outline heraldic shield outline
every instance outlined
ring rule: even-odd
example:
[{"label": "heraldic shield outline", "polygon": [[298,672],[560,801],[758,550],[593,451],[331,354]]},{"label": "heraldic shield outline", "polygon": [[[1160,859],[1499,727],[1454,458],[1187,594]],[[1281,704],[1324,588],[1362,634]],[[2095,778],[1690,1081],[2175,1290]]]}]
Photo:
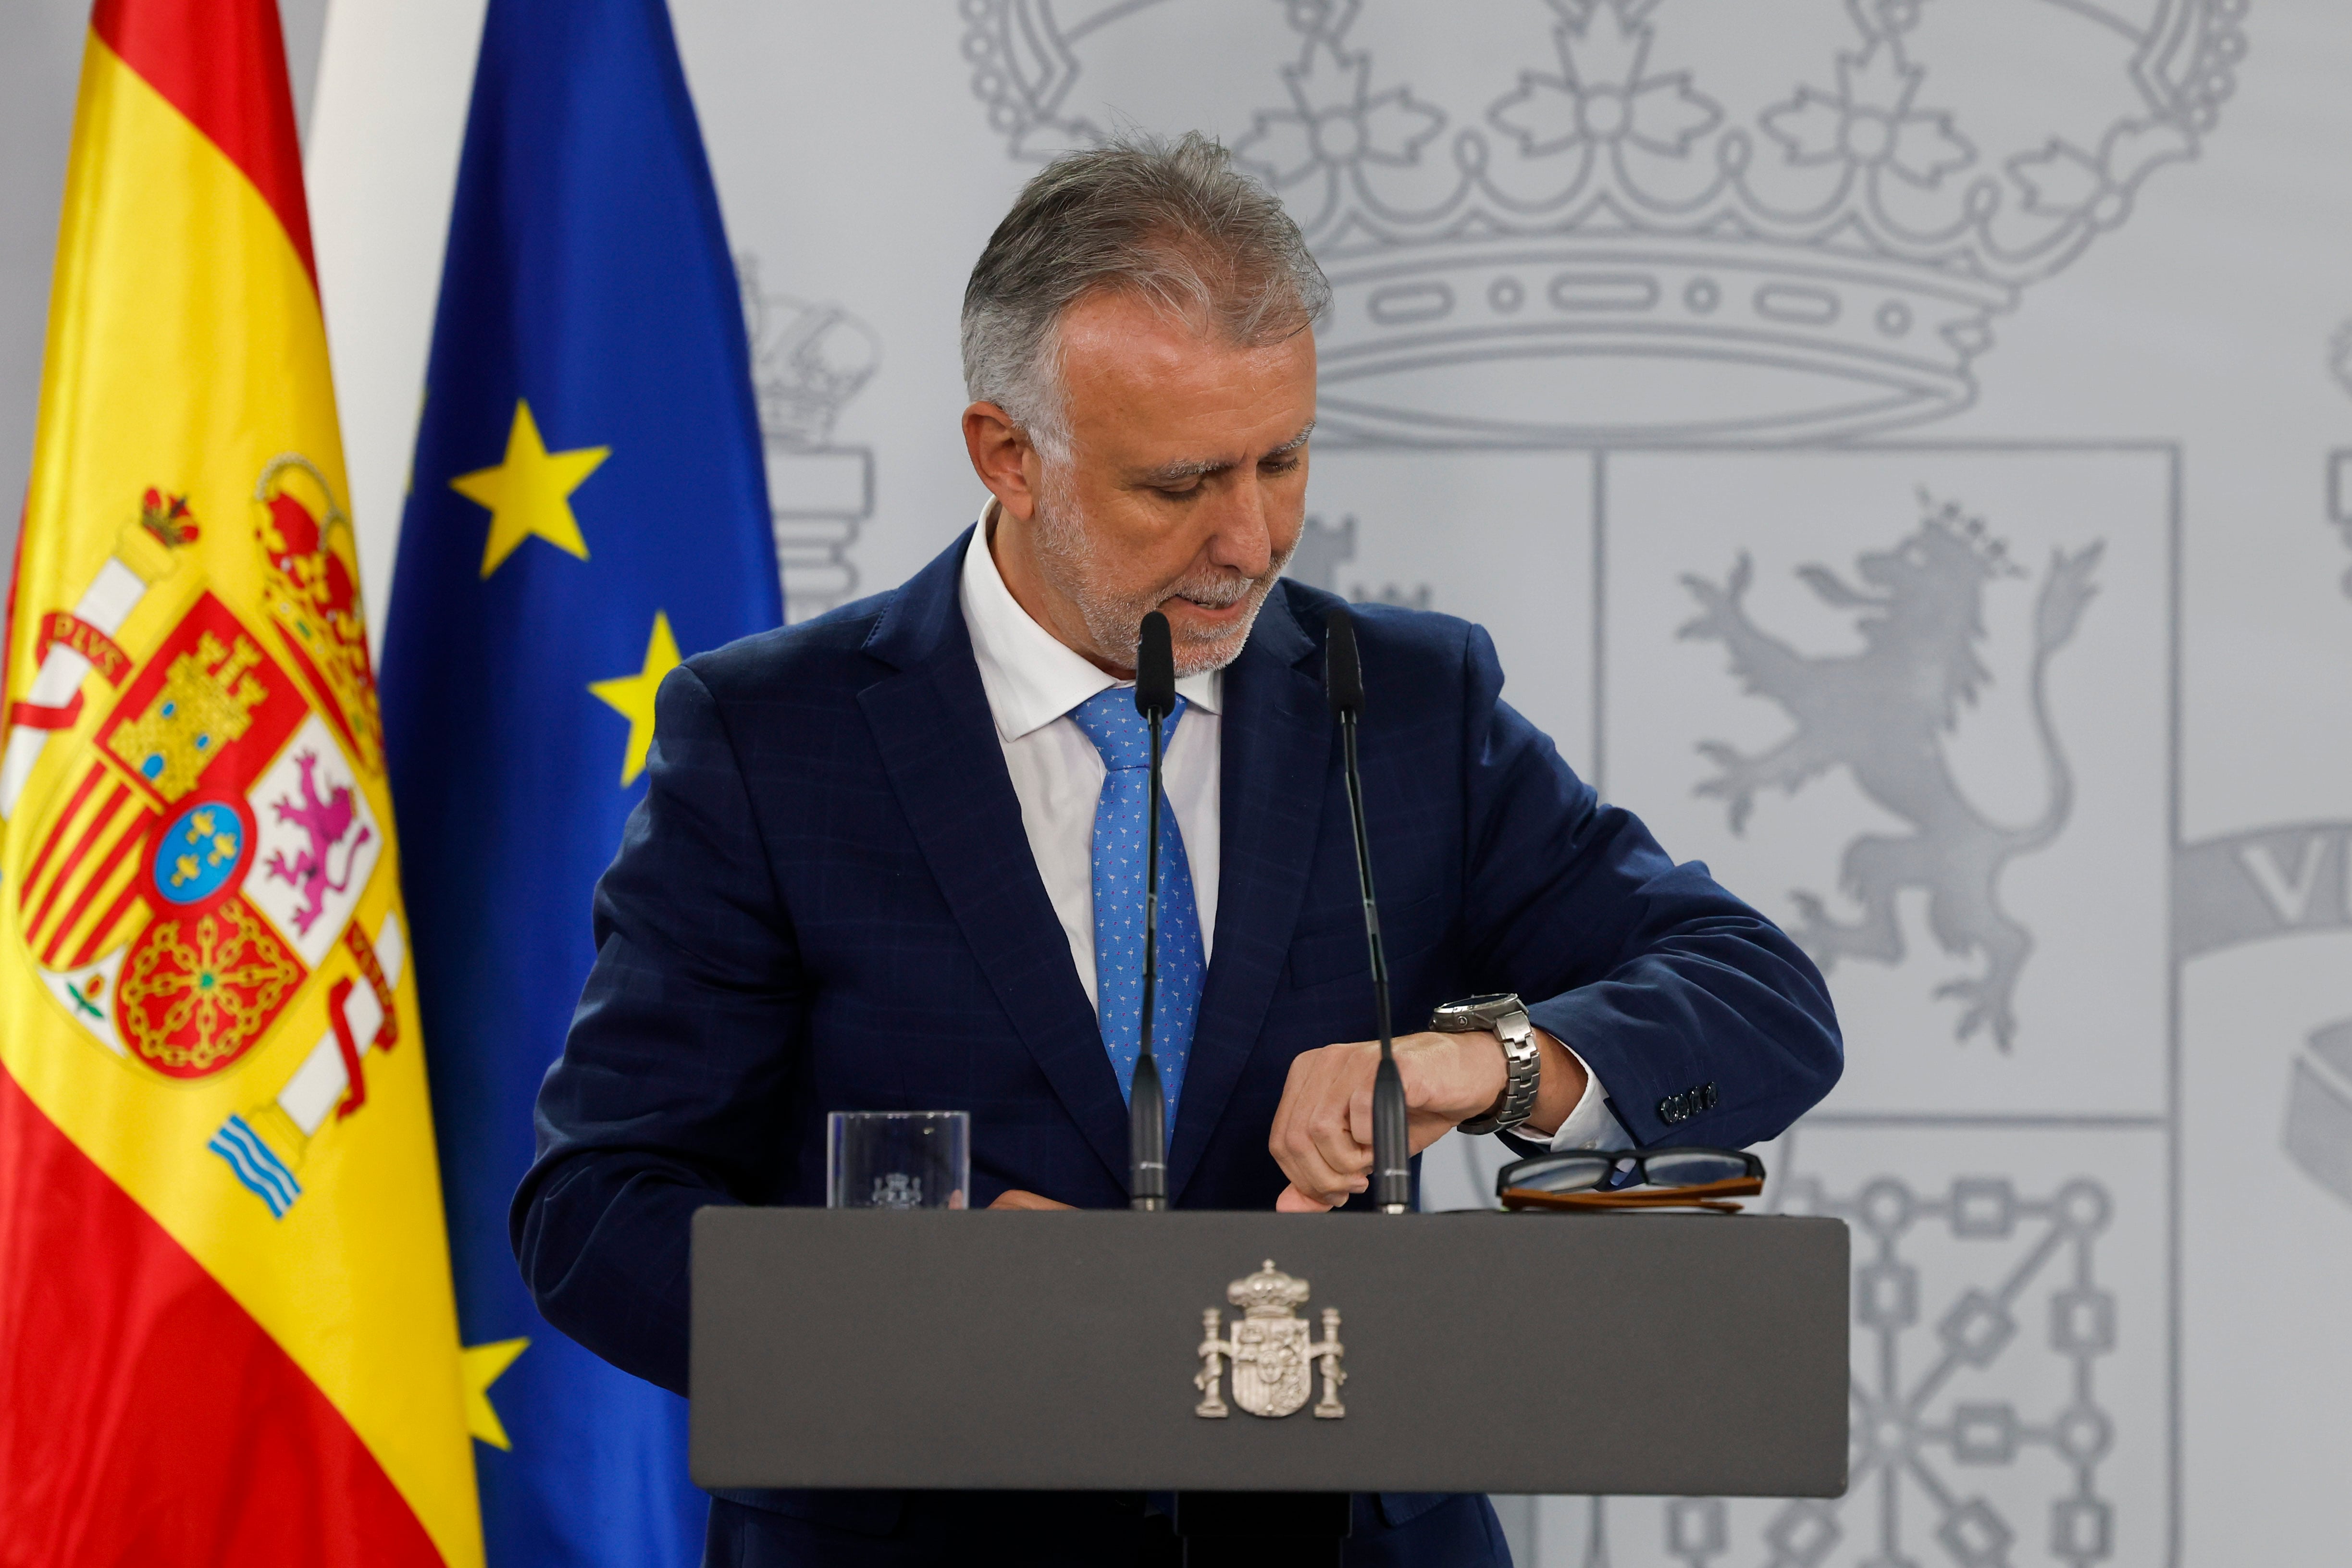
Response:
[{"label": "heraldic shield outline", "polygon": [[1319,1419],[1337,1419],[1346,1415],[1337,1392],[1348,1375],[1340,1368],[1339,1314],[1336,1308],[1322,1309],[1322,1340],[1310,1341],[1309,1324],[1295,1312],[1309,1299],[1309,1282],[1280,1272],[1268,1259],[1259,1271],[1230,1283],[1226,1298],[1244,1313],[1226,1339],[1223,1312],[1213,1306],[1203,1311],[1203,1340],[1196,1351],[1204,1364],[1193,1382],[1202,1396],[1194,1414],[1205,1418],[1225,1418],[1231,1411],[1222,1396],[1224,1365],[1230,1362],[1233,1401],[1252,1415],[1270,1418],[1286,1417],[1306,1406],[1311,1390],[1312,1370],[1320,1367],[1323,1386],[1313,1414]]},{"label": "heraldic shield outline", "polygon": [[[37,823],[32,858],[15,889],[26,943],[57,1001],[96,1043],[170,1080],[205,1079],[233,1066],[261,1042],[315,973],[348,951],[361,972],[334,988],[337,1029],[337,1054],[356,1069],[358,1052],[396,1034],[373,942],[348,924],[383,848],[362,781],[381,770],[375,716],[366,664],[363,616],[349,569],[350,525],[314,465],[291,454],[270,462],[253,493],[268,618],[257,626],[203,587],[143,657],[113,641],[141,602],[167,595],[182,551],[202,530],[184,499],[152,488],[80,605],[44,617],[43,665],[53,649],[81,669],[87,692],[110,704]],[[42,716],[38,727],[61,742],[81,717],[83,694]],[[338,1073],[352,1109],[362,1093],[356,1072]],[[119,693],[86,681],[94,673]]]}]

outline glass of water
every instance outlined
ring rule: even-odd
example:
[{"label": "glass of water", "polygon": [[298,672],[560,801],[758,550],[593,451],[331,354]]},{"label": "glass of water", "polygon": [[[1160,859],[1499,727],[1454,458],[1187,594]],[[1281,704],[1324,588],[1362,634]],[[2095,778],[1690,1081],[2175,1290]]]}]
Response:
[{"label": "glass of water", "polygon": [[970,1119],[968,1112],[835,1112],[828,1114],[828,1208],[966,1208],[969,1190]]}]

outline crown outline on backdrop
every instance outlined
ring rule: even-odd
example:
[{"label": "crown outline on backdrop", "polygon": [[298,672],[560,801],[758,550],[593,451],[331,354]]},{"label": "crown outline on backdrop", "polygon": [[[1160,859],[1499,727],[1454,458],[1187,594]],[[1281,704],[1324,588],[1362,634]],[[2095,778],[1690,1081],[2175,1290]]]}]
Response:
[{"label": "crown outline on backdrop", "polygon": [[[1319,329],[1326,442],[1432,445],[1823,440],[1899,428],[1956,413],[1976,399],[1973,361],[1992,344],[1991,319],[2128,217],[2141,183],[2158,166],[2195,157],[2234,85],[2247,0],[2141,0],[2135,12],[2054,0],[2017,26],[1951,0],[1805,0],[1769,25],[1836,36],[1826,56],[1759,99],[1736,100],[1709,73],[1729,74],[1721,25],[1669,0],[1524,0],[1509,67],[1458,101],[1415,78],[1417,56],[1392,59],[1364,37],[1367,0],[1220,0],[1218,13],[1261,31],[1276,12],[1297,50],[1221,101],[1212,130],[1286,200],[1334,284],[1334,306]],[[1015,158],[1037,161],[1105,135],[1103,57],[1154,0],[963,0],[964,46],[974,91]],[[2116,75],[2090,85],[2131,105],[2099,130],[2060,124],[2021,137],[1937,72],[1939,31],[2000,26],[2003,48],[2102,47]],[[1596,358],[1731,367],[1758,389],[1720,407],[1675,397],[1633,414],[1548,403],[1543,392],[1430,392],[1432,371]],[[1548,170],[1556,177],[1534,195],[1507,183]],[[1401,180],[1424,199],[1394,199]]]}]

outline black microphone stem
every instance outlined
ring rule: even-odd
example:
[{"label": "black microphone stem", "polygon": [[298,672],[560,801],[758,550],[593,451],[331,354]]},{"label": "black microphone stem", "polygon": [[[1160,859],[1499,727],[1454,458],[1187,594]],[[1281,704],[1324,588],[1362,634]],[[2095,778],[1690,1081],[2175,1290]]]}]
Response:
[{"label": "black microphone stem", "polygon": [[1339,715],[1347,789],[1373,982],[1380,1053],[1373,1092],[1374,1143],[1373,1198],[1381,1213],[1407,1213],[1412,1203],[1406,1102],[1393,1052],[1389,976],[1379,924],[1362,798],[1356,714],[1345,711]]},{"label": "black microphone stem", "polygon": [[1130,1209],[1157,1212],[1167,1207],[1164,1093],[1151,1044],[1156,993],[1162,717],[1155,711],[1148,716],[1150,794],[1147,822],[1147,866],[1139,1051],[1130,1094]]},{"label": "black microphone stem", "polygon": [[1159,882],[1164,722],[1176,705],[1171,631],[1163,614],[1155,611],[1146,615],[1140,626],[1137,659],[1136,703],[1149,730],[1146,879],[1139,1050],[1129,1092],[1130,1209],[1160,1212],[1168,1207],[1165,1093],[1152,1049],[1156,990],[1160,892]]}]

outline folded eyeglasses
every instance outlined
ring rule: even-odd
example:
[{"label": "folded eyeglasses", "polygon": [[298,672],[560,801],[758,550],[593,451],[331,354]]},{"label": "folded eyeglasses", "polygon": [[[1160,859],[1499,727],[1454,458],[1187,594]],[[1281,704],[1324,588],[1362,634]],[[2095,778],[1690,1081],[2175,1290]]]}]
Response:
[{"label": "folded eyeglasses", "polygon": [[1765,1169],[1760,1158],[1745,1151],[1703,1146],[1686,1146],[1637,1151],[1573,1151],[1538,1155],[1505,1166],[1496,1175],[1496,1193],[1504,1208],[1575,1211],[1689,1207],[1718,1212],[1738,1212],[1742,1206],[1732,1199],[1761,1194]]}]

